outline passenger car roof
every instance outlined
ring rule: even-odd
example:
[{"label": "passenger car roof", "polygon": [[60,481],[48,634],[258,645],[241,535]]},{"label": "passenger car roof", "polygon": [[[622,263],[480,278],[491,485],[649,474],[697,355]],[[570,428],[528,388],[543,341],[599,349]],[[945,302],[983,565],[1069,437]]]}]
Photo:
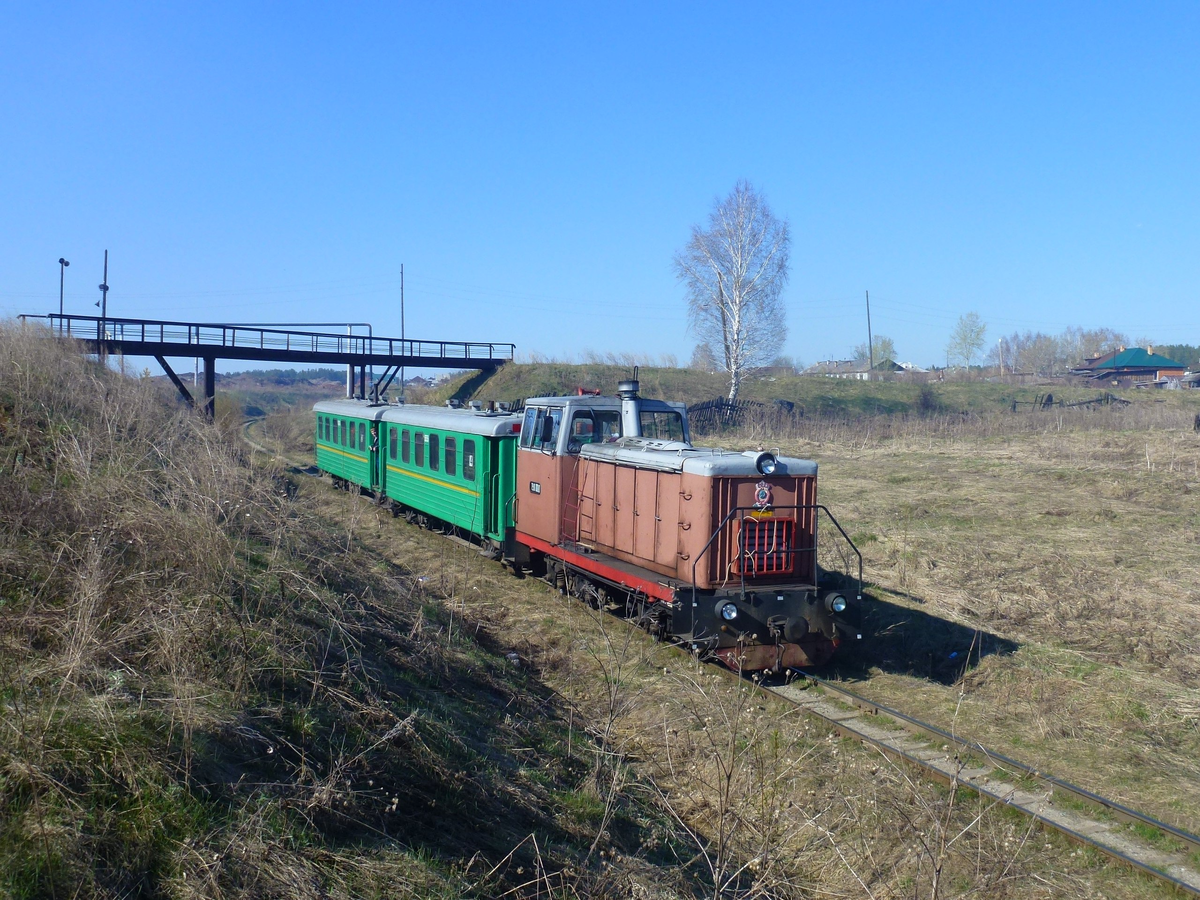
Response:
[{"label": "passenger car roof", "polygon": [[457,409],[419,405],[372,405],[366,401],[344,399],[318,402],[313,408],[316,412],[429,428],[486,436],[510,436],[518,433],[522,419],[521,414],[484,412],[470,409]]}]

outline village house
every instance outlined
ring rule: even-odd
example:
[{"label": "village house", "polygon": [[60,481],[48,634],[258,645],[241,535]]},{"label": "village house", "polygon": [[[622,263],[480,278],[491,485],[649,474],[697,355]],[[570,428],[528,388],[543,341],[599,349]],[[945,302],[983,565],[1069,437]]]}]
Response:
[{"label": "village house", "polygon": [[1178,383],[1185,373],[1185,365],[1153,352],[1153,347],[1143,348],[1123,348],[1086,359],[1082,364],[1072,369],[1071,375],[1117,387],[1144,386],[1164,386],[1173,382]]},{"label": "village house", "polygon": [[807,368],[800,374],[858,380],[871,380],[903,373],[910,370],[890,359],[885,359],[871,368],[867,360],[822,361]]}]

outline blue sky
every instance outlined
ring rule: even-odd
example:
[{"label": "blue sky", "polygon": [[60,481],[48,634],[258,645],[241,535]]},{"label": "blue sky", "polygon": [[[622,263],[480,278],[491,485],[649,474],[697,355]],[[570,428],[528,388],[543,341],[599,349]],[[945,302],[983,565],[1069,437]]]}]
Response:
[{"label": "blue sky", "polygon": [[948,334],[962,312],[979,311],[994,339],[1015,330],[1107,326],[1162,343],[1200,343],[1200,178],[1200,3],[781,3],[777,4],[177,4],[3,3],[0,33],[0,316],[57,309],[58,257],[68,257],[66,311],[92,314],[105,249],[110,250],[111,315],[207,321],[372,321],[377,335],[399,333],[399,269],[404,263],[409,337],[513,341],[521,351],[568,358],[586,351],[691,356],[683,295],[670,261],[717,199],[746,177],[791,224],[793,246],[785,352],[807,362],[846,356],[865,338],[863,290],[870,290],[874,331],[893,337],[900,357],[922,364],[943,362]]}]

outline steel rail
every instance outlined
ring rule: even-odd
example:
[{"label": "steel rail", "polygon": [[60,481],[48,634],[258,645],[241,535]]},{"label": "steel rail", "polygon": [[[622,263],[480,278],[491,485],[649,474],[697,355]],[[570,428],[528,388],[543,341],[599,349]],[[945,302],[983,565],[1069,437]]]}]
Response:
[{"label": "steel rail", "polygon": [[[869,743],[882,751],[915,764],[943,782],[956,782],[1021,812],[1069,837],[1193,896],[1200,897],[1200,868],[1188,860],[1185,854],[1200,854],[1200,837],[1170,825],[945,730],[878,703],[814,675],[802,671],[802,678],[860,712],[821,708],[822,695],[810,695],[793,685],[778,686],[760,685],[768,691],[797,706],[847,736]],[[1055,792],[1069,796],[1080,803],[1105,810],[1121,823],[1139,825],[1154,829],[1187,848],[1183,854],[1157,850],[1130,835],[1114,832],[1110,823],[1089,818],[1078,811],[1052,807]],[[883,727],[863,722],[854,724],[860,713],[891,718],[905,733],[935,740],[958,751],[952,757],[945,751],[904,745],[900,735]],[[1042,795],[987,777],[994,767],[1011,771],[1050,789]],[[957,755],[963,751],[979,756],[993,765],[987,769],[970,769]]]}]

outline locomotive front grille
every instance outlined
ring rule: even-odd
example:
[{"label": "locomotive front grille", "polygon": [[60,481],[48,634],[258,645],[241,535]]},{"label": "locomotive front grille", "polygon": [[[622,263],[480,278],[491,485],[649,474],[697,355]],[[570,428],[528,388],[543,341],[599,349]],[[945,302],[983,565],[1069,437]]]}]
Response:
[{"label": "locomotive front grille", "polygon": [[794,546],[796,522],[791,518],[759,517],[748,516],[739,521],[737,538],[739,550],[734,565],[734,573],[751,577],[775,575],[791,575],[796,568]]}]

